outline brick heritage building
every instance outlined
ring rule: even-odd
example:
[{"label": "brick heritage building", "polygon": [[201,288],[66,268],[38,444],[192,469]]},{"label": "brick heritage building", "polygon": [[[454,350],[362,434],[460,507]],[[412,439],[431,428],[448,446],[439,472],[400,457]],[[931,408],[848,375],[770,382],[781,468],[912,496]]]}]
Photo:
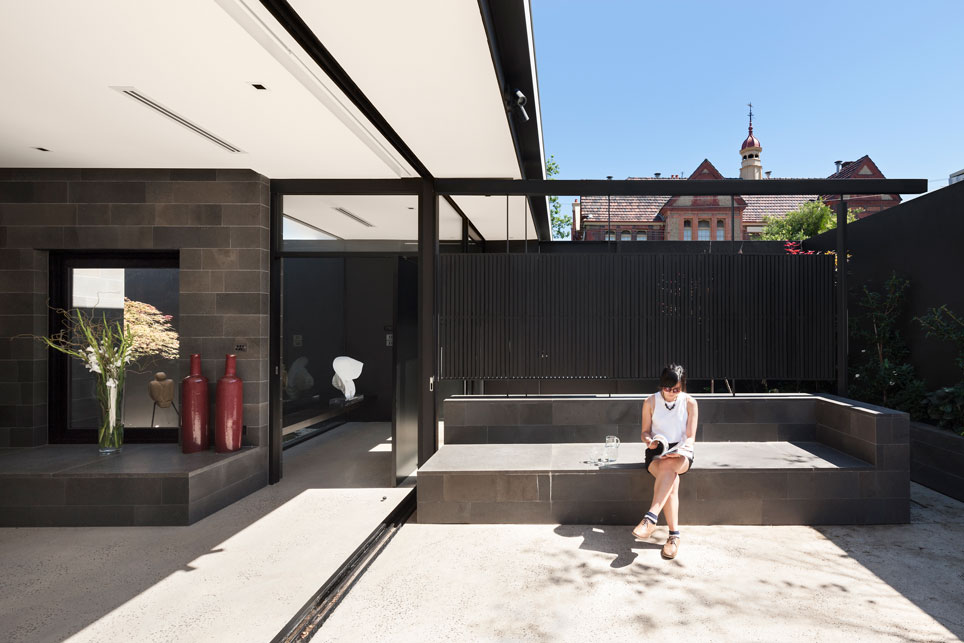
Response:
[{"label": "brick heritage building", "polygon": [[[818,195],[771,196],[763,195],[737,196],[732,205],[728,196],[668,196],[601,196],[581,197],[573,202],[572,240],[576,241],[737,240],[757,238],[762,233],[765,216],[782,217],[806,202],[816,200]],[[754,136],[751,116],[748,135],[740,148],[741,162],[740,178],[746,180],[773,180],[762,169],[762,143]],[[866,155],[852,162],[836,161],[837,170],[827,178],[886,178],[870,157]],[[858,219],[898,204],[901,196],[894,194],[875,195],[861,195],[852,199],[845,195],[849,208],[858,210]],[[673,174],[672,180],[715,180],[725,178],[709,160],[704,160],[687,179]],[[822,195],[824,202],[833,207],[840,201],[838,195]],[[648,180],[650,177],[629,177],[630,180]],[[652,178],[660,178],[658,173]]]}]

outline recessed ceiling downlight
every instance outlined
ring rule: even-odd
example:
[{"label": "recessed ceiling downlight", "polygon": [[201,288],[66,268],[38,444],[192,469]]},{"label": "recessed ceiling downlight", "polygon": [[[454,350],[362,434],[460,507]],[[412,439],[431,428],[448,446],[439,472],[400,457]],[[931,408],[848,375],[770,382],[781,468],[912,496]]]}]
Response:
[{"label": "recessed ceiling downlight", "polygon": [[368,227],[375,227],[374,225],[349,211],[347,209],[340,207],[333,207],[333,209],[346,216]]},{"label": "recessed ceiling downlight", "polygon": [[162,105],[156,101],[146,96],[133,87],[116,87],[111,88],[132,98],[160,114],[198,134],[213,143],[232,153],[243,153],[243,151],[188,120]]}]

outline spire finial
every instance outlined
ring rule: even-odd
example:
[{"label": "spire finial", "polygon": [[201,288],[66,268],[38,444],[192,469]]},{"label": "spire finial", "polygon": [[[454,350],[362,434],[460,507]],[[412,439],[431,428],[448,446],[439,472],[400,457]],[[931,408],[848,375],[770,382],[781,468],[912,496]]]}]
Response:
[{"label": "spire finial", "polygon": [[749,132],[752,134],[753,129],[752,124],[752,102],[750,102],[749,104],[748,102],[749,112]]}]

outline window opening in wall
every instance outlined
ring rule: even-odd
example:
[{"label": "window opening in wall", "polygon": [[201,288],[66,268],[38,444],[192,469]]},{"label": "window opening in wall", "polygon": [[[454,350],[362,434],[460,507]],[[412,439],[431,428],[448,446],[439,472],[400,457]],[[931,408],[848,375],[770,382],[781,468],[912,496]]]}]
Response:
[{"label": "window opening in wall", "polygon": [[725,240],[725,225],[723,221],[717,221],[716,240],[720,241]]},{"label": "window opening in wall", "polygon": [[688,221],[684,221],[683,234],[683,240],[687,241],[692,240],[692,227],[691,222],[687,220]]},{"label": "window opening in wall", "polygon": [[710,225],[708,221],[700,221],[698,224],[698,240],[703,241],[711,241],[710,230]]},{"label": "window opening in wall", "polygon": [[[177,255],[163,253],[125,254],[89,253],[85,254],[51,254],[50,298],[52,307],[59,309],[76,309],[99,320],[115,321],[124,320],[125,327],[134,329],[144,350],[157,354],[152,357],[146,356],[126,370],[121,411],[125,442],[177,442],[180,402],[178,391],[182,373],[179,359],[171,356],[180,354],[179,268]],[[49,440],[54,443],[94,443],[100,420],[100,408],[96,397],[95,376],[79,360],[51,351],[49,355]],[[168,380],[175,382],[172,404],[156,402],[151,396],[151,381]],[[50,330],[53,334],[62,328],[62,315],[51,314]],[[155,391],[170,388],[154,385]]]},{"label": "window opening in wall", "polygon": [[632,233],[629,231],[623,231],[621,234],[621,241],[631,241],[632,239]]},{"label": "window opening in wall", "polygon": [[647,239],[647,232],[645,231],[639,231],[637,234],[637,241],[646,241]]},{"label": "window opening in wall", "polygon": [[615,239],[615,235],[614,231],[610,230],[607,230],[605,234],[605,239],[603,240],[610,241],[614,241]]}]

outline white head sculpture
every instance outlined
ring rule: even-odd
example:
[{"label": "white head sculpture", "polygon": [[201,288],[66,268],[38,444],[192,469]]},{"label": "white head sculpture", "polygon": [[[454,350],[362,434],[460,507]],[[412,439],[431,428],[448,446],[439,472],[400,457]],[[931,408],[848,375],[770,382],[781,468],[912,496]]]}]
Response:
[{"label": "white head sculpture", "polygon": [[363,363],[347,356],[339,356],[334,359],[332,365],[335,373],[332,379],[332,385],[343,392],[346,400],[352,400],[355,396],[355,387],[354,380],[361,375],[363,367]]}]

